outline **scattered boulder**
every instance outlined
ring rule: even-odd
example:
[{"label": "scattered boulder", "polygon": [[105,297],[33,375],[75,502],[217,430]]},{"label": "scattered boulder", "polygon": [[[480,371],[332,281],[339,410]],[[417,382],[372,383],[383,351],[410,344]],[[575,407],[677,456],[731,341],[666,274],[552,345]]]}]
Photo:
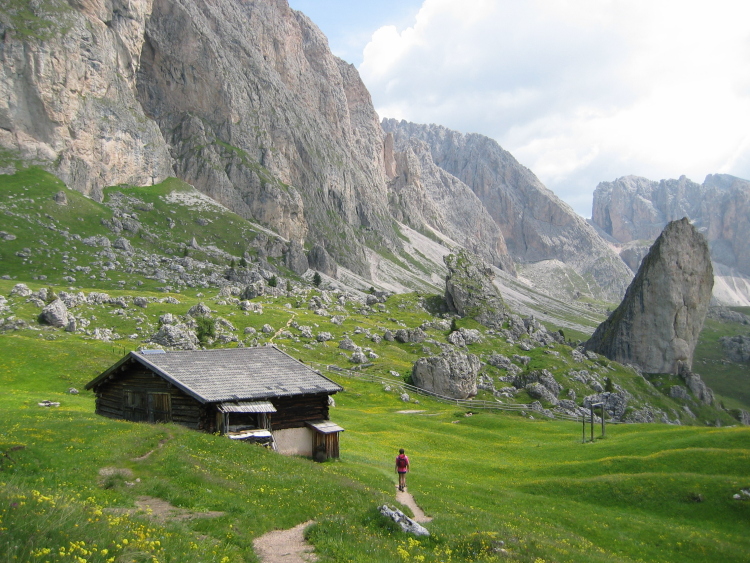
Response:
[{"label": "scattered boulder", "polygon": [[140,296],[136,296],[133,301],[134,305],[143,308],[147,308],[148,304],[148,299],[145,297]]},{"label": "scattered boulder", "polygon": [[[586,409],[590,409],[592,404],[600,403],[604,403],[604,409],[614,420],[622,420],[628,405],[628,397],[623,393],[615,393],[604,392],[586,396],[583,401],[583,405]],[[648,422],[652,422],[653,419]]]},{"label": "scattered boulder", "polygon": [[10,293],[11,296],[16,295],[20,297],[28,297],[32,295],[32,290],[22,283],[17,283],[12,289]]},{"label": "scattered boulder", "polygon": [[427,337],[426,333],[420,328],[418,327],[413,329],[398,329],[395,333],[394,337],[396,341],[403,343],[418,343],[423,342]]},{"label": "scattered boulder", "polygon": [[353,352],[350,358],[350,362],[357,364],[362,364],[367,362],[367,357],[361,349],[357,349],[353,351]]},{"label": "scattered boulder", "polygon": [[211,314],[211,309],[202,302],[195,305],[188,310],[187,315],[192,317],[203,316],[207,316]]},{"label": "scattered boulder", "polygon": [[464,250],[454,253],[443,258],[447,268],[445,300],[450,311],[457,313],[462,317],[469,317],[490,328],[501,328],[506,314],[506,307],[498,288],[493,284],[494,274],[480,259]]},{"label": "scattered boulder", "polygon": [[465,399],[477,395],[477,375],[481,367],[481,363],[478,357],[472,354],[464,354],[454,351],[447,351],[438,356],[426,357],[421,358],[415,362],[412,371],[412,380],[417,387],[442,395],[458,399]]},{"label": "scattered boulder", "polygon": [[187,350],[193,350],[198,348],[199,341],[195,333],[183,324],[163,324],[157,333],[152,336],[149,341],[165,347]]},{"label": "scattered boulder", "polygon": [[96,247],[110,248],[111,244],[110,240],[106,237],[102,235],[97,235],[81,239],[83,243],[89,246]]},{"label": "scattered boulder", "polygon": [[538,382],[528,383],[525,389],[531,398],[541,400],[556,406],[559,402],[556,396],[551,393],[545,386]]},{"label": "scattered boulder", "polygon": [[66,194],[64,191],[59,191],[53,196],[53,200],[59,205],[63,206],[67,206],[68,202]]},{"label": "scattered boulder", "polygon": [[355,351],[361,348],[355,344],[350,338],[346,337],[340,341],[338,348],[349,351]]},{"label": "scattered boulder", "polygon": [[255,298],[265,294],[265,283],[262,279],[254,282],[247,285],[243,290],[240,296],[240,299],[245,300],[251,300]]},{"label": "scattered boulder", "polygon": [[695,347],[706,316],[714,282],[710,253],[705,237],[696,230],[687,218],[669,223],[649,251],[618,308],[598,327],[593,335],[585,344],[585,349],[599,353],[614,361],[638,366],[643,372],[676,374],[682,365],[690,368]]},{"label": "scattered boulder", "polygon": [[750,336],[739,335],[734,337],[725,336],[720,338],[720,341],[729,360],[733,362],[742,363],[750,363]]},{"label": "scattered boulder", "polygon": [[133,248],[130,242],[127,238],[122,237],[118,237],[112,245],[114,248],[122,250],[128,252],[133,252]]},{"label": "scattered boulder", "polygon": [[44,308],[39,316],[39,322],[59,328],[67,327],[68,321],[68,310],[64,302],[58,298],[46,306]]},{"label": "scattered boulder", "polygon": [[390,508],[386,505],[384,505],[379,508],[380,513],[387,518],[391,519],[399,525],[404,532],[419,536],[429,536],[430,534],[428,530],[407,516],[401,511],[395,508]]}]

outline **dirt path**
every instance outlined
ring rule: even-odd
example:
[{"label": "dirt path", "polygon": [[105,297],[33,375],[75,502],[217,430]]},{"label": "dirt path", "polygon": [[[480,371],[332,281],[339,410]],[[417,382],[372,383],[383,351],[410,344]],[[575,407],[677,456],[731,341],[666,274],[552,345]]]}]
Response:
[{"label": "dirt path", "polygon": [[416,503],[412,495],[406,491],[402,492],[397,490],[396,500],[403,505],[409,507],[414,515],[413,520],[421,524],[432,521],[431,517],[425,515],[421,508]]},{"label": "dirt path", "polygon": [[164,444],[173,439],[173,435],[171,433],[166,437],[159,441],[156,449],[151,450],[145,454],[141,456],[132,459],[132,461],[144,461],[150,456],[158,449],[163,448]]},{"label": "dirt path", "polygon": [[304,529],[314,521],[307,521],[290,529],[273,531],[256,538],[253,543],[255,551],[262,563],[310,563],[318,560],[317,555],[313,552],[314,548],[304,540]]},{"label": "dirt path", "polygon": [[269,339],[269,343],[272,343],[274,339],[280,335],[284,330],[290,326],[294,319],[297,313],[293,313],[291,317],[287,322],[285,326],[277,330],[275,334]]}]

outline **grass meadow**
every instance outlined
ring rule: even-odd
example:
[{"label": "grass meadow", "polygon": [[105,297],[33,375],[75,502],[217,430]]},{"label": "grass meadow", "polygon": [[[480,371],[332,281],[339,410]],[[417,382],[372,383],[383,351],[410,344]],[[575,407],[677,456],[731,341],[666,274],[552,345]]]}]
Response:
[{"label": "grass meadow", "polygon": [[[383,385],[330,373],[344,387],[331,418],[343,426],[341,460],[319,464],[174,426],[115,421],[96,416],[92,394],[68,395],[67,388],[82,386],[120,356],[113,345],[94,341],[43,341],[26,336],[0,337],[0,490],[0,561],[100,562],[255,561],[251,540],[264,532],[316,520],[307,533],[322,561],[483,561],[564,562],[607,561],[742,562],[750,552],[750,502],[733,500],[732,495],[750,486],[750,429],[628,425],[607,426],[607,437],[582,445],[580,425],[490,412],[471,413],[421,397],[419,405],[401,403],[398,391],[385,392]],[[403,446],[413,461],[407,487],[432,520],[429,538],[412,539],[378,516],[377,505],[395,502],[394,455]],[[217,517],[161,522],[128,510],[143,495],[161,498],[196,515],[215,510],[224,513]],[[101,477],[101,468],[130,469],[132,477]],[[62,403],[57,409],[36,406],[44,398]],[[152,450],[156,451],[142,462],[134,459]],[[422,412],[403,414],[405,408]]]}]

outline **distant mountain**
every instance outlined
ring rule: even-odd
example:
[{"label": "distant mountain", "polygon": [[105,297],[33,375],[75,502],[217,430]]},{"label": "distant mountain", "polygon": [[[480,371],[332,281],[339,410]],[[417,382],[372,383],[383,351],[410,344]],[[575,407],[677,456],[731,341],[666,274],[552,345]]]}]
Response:
[{"label": "distant mountain", "polygon": [[[79,191],[100,202],[108,185],[154,185],[174,175],[238,214],[275,232],[293,248],[320,246],[353,276],[385,282],[386,261],[433,284],[445,265],[420,254],[401,229],[408,227],[449,249],[461,245],[513,276],[518,262],[526,279],[538,280],[537,288],[569,295],[580,292],[613,300],[621,298],[631,273],[595,231],[495,142],[479,135],[465,135],[442,128],[384,121],[382,126],[356,68],[332,55],[325,37],[305,15],[290,8],[286,0],[116,0],[85,2],[47,1],[6,3],[0,6],[0,156],[0,170],[11,174],[15,168],[37,163]],[[416,260],[431,262],[419,268],[404,267]],[[392,287],[410,287],[401,280]],[[561,277],[577,283],[559,284]]]},{"label": "distant mountain", "polygon": [[626,176],[611,182],[601,182],[594,191],[592,223],[614,242],[620,244],[621,256],[635,272],[649,247],[669,221],[688,217],[697,229],[705,235],[709,244],[717,282],[714,288],[714,297],[727,304],[750,305],[750,182],[728,175],[716,174],[707,176],[703,184],[698,184],[683,176],[678,179],[662,180],[658,182],[635,176]]},{"label": "distant mountain", "polygon": [[421,125],[386,118],[382,123],[384,130],[393,137],[395,147],[402,150],[417,142],[424,143],[429,149],[431,160],[436,165],[468,186],[482,203],[502,233],[511,257],[518,263],[527,264],[549,261],[562,262],[600,286],[607,298],[619,301],[632,276],[627,267],[590,225],[540,182],[538,178],[493,140],[478,134],[464,134],[436,125]]}]

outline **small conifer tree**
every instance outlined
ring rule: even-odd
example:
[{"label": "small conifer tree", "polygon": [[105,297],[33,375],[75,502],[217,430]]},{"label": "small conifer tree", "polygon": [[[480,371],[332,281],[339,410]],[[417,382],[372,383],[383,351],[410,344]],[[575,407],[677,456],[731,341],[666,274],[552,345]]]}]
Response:
[{"label": "small conifer tree", "polygon": [[278,279],[277,279],[276,275],[273,275],[268,282],[268,285],[271,287],[277,287],[278,283]]},{"label": "small conifer tree", "polygon": [[322,279],[319,273],[319,272],[316,271],[313,278],[313,284],[317,287],[319,287],[322,281]]}]

